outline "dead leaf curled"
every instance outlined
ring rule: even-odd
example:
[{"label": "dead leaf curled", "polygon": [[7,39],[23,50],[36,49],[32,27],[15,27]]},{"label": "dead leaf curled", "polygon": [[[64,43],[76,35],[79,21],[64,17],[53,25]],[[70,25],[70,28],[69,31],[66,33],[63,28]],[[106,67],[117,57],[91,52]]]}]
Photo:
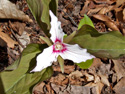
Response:
[{"label": "dead leaf curled", "polygon": [[12,3],[8,0],[0,0],[0,19],[15,19],[23,21],[33,22],[29,17],[29,16],[24,14],[24,12],[23,12],[18,9],[17,9],[16,5]]},{"label": "dead leaf curled", "polygon": [[6,42],[8,47],[13,48],[14,48],[14,45],[19,43],[17,43],[17,42],[12,39],[6,34],[2,32],[2,29],[0,29],[0,38],[1,38]]}]

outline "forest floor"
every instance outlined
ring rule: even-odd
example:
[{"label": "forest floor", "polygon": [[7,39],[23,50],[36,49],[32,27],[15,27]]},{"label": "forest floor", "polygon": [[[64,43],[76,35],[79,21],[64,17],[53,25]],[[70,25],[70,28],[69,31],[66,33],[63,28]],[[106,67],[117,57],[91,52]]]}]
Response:
[{"label": "forest floor", "polygon": [[[118,59],[96,58],[94,60],[92,66],[88,69],[82,69],[80,68],[71,61],[65,59],[64,72],[65,73],[61,73],[60,67],[58,63],[54,62],[52,66],[54,71],[54,72],[53,76],[49,79],[38,84],[34,87],[34,94],[125,94],[125,57],[122,57]],[[63,24],[61,24],[64,32],[68,35],[77,30],[77,25],[78,27],[79,22],[84,16],[84,14],[86,14],[90,17],[93,22],[96,29],[100,32],[110,32],[114,30],[121,32],[121,34],[125,35],[125,4],[124,0],[59,0],[58,7],[58,11],[57,15],[59,20]],[[45,44],[43,43],[45,42],[39,38],[44,34],[40,28],[37,23],[34,19],[29,9],[25,0],[9,0],[14,2],[19,9],[29,16],[33,21],[34,22],[26,22],[17,20],[3,19],[0,20],[0,71],[3,71],[6,67],[10,65],[16,60],[20,57],[21,53],[26,46],[27,45],[31,43]],[[98,17],[93,15],[98,15]]]}]

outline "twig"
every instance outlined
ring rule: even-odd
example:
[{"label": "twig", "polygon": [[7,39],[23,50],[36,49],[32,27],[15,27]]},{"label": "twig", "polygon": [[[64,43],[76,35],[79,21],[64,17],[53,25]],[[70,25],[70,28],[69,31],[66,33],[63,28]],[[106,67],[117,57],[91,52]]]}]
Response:
[{"label": "twig", "polygon": [[78,26],[74,20],[71,18],[73,17],[71,17],[64,11],[60,8],[57,9],[62,10],[60,11],[64,12],[64,14],[66,14],[74,25],[77,27],[78,27]]}]

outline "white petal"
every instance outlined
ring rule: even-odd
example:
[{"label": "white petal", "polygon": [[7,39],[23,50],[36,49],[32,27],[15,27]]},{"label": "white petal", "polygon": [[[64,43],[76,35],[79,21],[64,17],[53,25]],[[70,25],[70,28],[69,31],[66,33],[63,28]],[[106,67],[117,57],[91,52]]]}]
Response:
[{"label": "white petal", "polygon": [[63,42],[63,39],[64,33],[61,27],[61,22],[57,20],[59,19],[53,14],[51,10],[48,12],[50,13],[51,21],[51,30],[50,28],[51,39],[54,43],[56,39],[58,39]]},{"label": "white petal", "polygon": [[65,44],[68,50],[63,53],[60,54],[63,59],[67,59],[71,60],[76,63],[84,62],[89,59],[96,58],[94,56],[86,52],[88,51],[85,49],[80,48],[77,44],[73,45]]},{"label": "white petal", "polygon": [[48,67],[49,65],[50,67],[53,61],[57,61],[56,54],[52,53],[53,49],[53,46],[51,46],[43,50],[43,52],[37,56],[37,62],[36,67],[30,72],[37,72],[42,70],[43,69]]}]

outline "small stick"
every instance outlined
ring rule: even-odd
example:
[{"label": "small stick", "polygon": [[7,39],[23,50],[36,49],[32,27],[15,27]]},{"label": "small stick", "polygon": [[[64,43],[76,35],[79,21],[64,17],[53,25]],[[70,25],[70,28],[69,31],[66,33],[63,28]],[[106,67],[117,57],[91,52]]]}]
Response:
[{"label": "small stick", "polygon": [[60,8],[57,8],[66,14],[74,25],[77,27],[78,27],[78,26],[74,20],[71,18],[73,17],[71,17],[64,11]]}]

